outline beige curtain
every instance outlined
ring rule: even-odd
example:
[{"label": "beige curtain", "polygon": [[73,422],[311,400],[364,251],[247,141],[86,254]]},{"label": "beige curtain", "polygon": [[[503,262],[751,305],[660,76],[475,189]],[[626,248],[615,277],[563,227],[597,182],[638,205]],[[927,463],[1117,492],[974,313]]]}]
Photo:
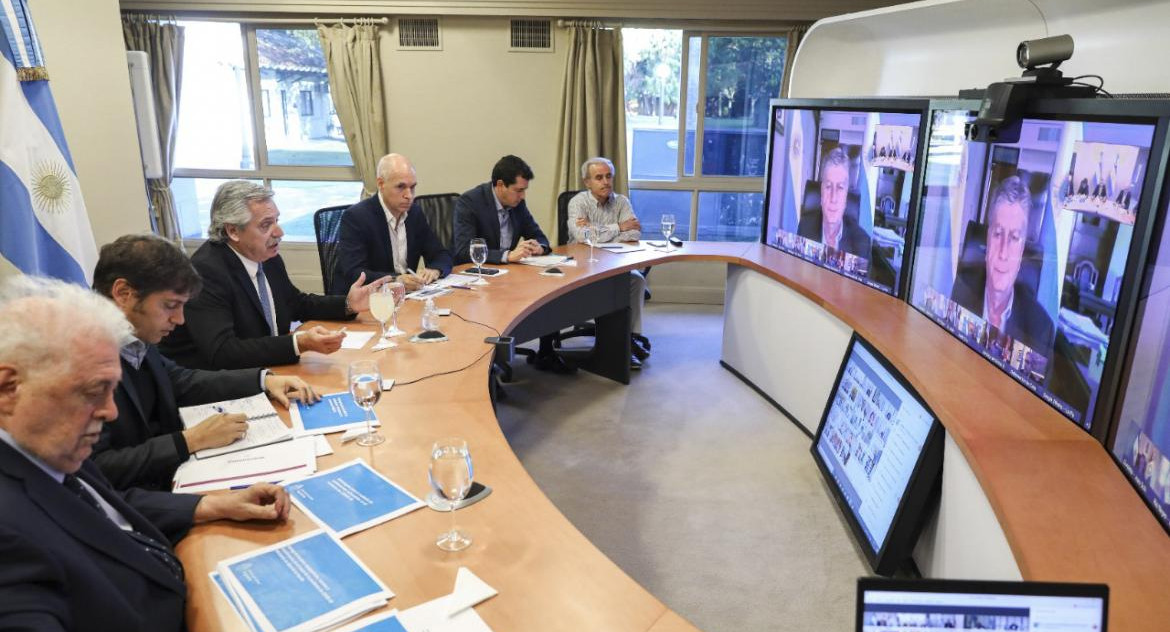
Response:
[{"label": "beige curtain", "polygon": [[347,26],[340,24],[332,26],[319,25],[318,30],[325,57],[333,101],[353,162],[363,184],[363,198],[373,195],[376,190],[376,167],[378,160],[388,152],[381,68],[378,42],[379,28],[372,23]]},{"label": "beige curtain", "polygon": [[787,34],[788,39],[785,57],[785,63],[780,94],[781,97],[789,97],[790,79],[797,51],[802,40],[808,30],[808,26],[800,26],[791,28]]},{"label": "beige curtain", "polygon": [[147,179],[148,194],[151,208],[151,222],[154,233],[178,243],[182,241],[171,185],[178,116],[179,96],[181,83],[184,29],[172,21],[144,15],[125,15],[122,20],[124,40],[127,50],[143,51],[148,53],[162,162],[163,177]]},{"label": "beige curtain", "polygon": [[614,191],[628,192],[626,156],[625,102],[621,30],[588,26],[570,26],[568,52],[563,85],[556,186],[552,207],[556,208],[555,197],[562,191],[582,188],[579,166],[588,158],[598,156],[610,158],[615,164]]}]

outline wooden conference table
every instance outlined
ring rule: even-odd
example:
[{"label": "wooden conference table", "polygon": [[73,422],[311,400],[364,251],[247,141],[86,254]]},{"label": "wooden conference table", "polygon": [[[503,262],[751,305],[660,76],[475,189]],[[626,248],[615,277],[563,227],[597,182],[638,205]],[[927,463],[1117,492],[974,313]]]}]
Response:
[{"label": "wooden conference table", "polygon": [[[491,497],[456,513],[458,522],[475,540],[469,549],[452,555],[434,546],[435,535],[449,527],[451,515],[422,509],[343,540],[396,594],[389,605],[402,610],[451,592],[457,567],[467,566],[500,593],[475,608],[497,632],[572,630],[665,632],[696,629],[630,578],[593,546],[547,499],[513,453],[494,416],[489,395],[490,349],[483,337],[528,328],[530,317],[561,297],[629,270],[676,261],[718,261],[749,268],[791,288],[864,336],[906,376],[940,418],[970,464],[991,505],[1025,579],[1104,582],[1111,586],[1110,628],[1121,631],[1166,630],[1170,616],[1170,540],[1097,442],[905,303],[759,244],[688,242],[682,249],[614,254],[599,251],[591,264],[584,246],[561,247],[579,262],[561,278],[539,276],[537,268],[515,265],[476,291],[458,290],[435,301],[458,315],[441,319],[449,342],[417,346],[397,337],[400,346],[380,352],[342,350],[329,356],[307,353],[299,364],[278,370],[299,375],[323,393],[345,391],[346,364],[365,357],[377,359],[385,377],[398,381],[375,408],[388,441],[373,448],[338,444],[337,435],[329,436],[335,454],[318,459],[322,470],[360,457],[420,498],[429,491],[426,475],[431,443],[444,435],[466,438],[473,454],[476,479],[494,488]],[[247,629],[206,577],[217,561],[318,528],[295,507],[286,525],[215,523],[196,527],[177,547],[189,580],[188,624],[193,631]],[[399,317],[402,329],[417,332],[422,303],[408,301]],[[378,324],[365,312],[349,330],[376,329]],[[405,382],[438,373],[446,373],[410,385]],[[778,596],[799,588],[776,586]]]}]

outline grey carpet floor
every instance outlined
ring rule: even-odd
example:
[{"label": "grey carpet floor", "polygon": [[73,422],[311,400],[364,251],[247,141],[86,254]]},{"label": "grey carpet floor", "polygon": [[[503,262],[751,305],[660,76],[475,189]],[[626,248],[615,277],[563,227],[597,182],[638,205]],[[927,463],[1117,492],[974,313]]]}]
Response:
[{"label": "grey carpet floor", "polygon": [[540,373],[521,362],[496,413],[513,449],[544,492],[582,533],[627,573],[666,604],[706,632],[769,630],[852,631],[856,579],[867,569],[809,454],[810,439],[760,396],[719,365],[722,330],[722,307],[650,303],[646,305],[645,328],[653,343],[653,355],[627,387],[587,373],[565,376]]}]

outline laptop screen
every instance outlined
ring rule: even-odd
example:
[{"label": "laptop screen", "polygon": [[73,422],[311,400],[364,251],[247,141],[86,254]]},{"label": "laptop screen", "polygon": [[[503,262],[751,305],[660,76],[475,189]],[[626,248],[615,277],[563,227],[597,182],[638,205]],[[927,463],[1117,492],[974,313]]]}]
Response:
[{"label": "laptop screen", "polygon": [[1106,630],[1108,589],[1105,585],[1028,582],[998,582],[951,580],[925,580],[909,581],[862,578],[859,582],[857,632],[926,632],[950,630],[1015,630],[1077,632],[1102,632]]}]

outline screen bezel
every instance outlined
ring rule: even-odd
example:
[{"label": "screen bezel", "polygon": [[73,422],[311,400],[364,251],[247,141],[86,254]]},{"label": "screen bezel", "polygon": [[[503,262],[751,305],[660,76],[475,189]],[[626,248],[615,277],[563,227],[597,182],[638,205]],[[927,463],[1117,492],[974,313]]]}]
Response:
[{"label": "screen bezel", "polygon": [[[1051,120],[1074,119],[1082,121],[1135,124],[1149,123],[1155,126],[1149,149],[1149,160],[1141,194],[1142,204],[1138,210],[1118,301],[1109,343],[1109,350],[1121,350],[1108,354],[1098,389],[1096,403],[1092,410],[1086,411],[1087,425],[1078,424],[1007,371],[1001,371],[1019,387],[1030,392],[1074,425],[1083,429],[1104,445],[1111,428],[1113,413],[1118,404],[1120,376],[1129,345],[1140,282],[1139,276],[1146,265],[1153,224],[1162,201],[1160,193],[1164,186],[1167,157],[1167,133],[1170,128],[1170,101],[1138,99],[1130,100],[1104,99],[1047,99],[1030,102],[1022,112],[1021,118]],[[981,101],[969,99],[935,99],[930,101],[924,130],[926,146],[922,151],[921,164],[923,178],[919,180],[916,215],[916,227],[922,224],[922,199],[929,148],[929,140],[936,112],[964,110],[977,114]],[[913,302],[912,292],[920,234],[916,231],[906,279],[905,301],[934,324],[951,333],[931,315]],[[982,360],[991,363],[980,352],[952,334],[957,340]]]},{"label": "screen bezel", "polygon": [[920,114],[918,133],[916,141],[915,170],[910,181],[906,237],[906,244],[917,243],[918,197],[921,185],[924,152],[930,100],[925,98],[914,99],[882,98],[853,98],[849,99],[835,98],[816,99],[804,98],[770,99],[769,106],[768,144],[766,155],[763,215],[761,225],[760,243],[809,264],[844,277],[861,285],[898,298],[904,298],[909,287],[909,266],[911,262],[911,249],[904,246],[902,257],[902,272],[895,286],[888,290],[845,275],[842,271],[820,265],[768,243],[768,230],[772,196],[772,158],[774,154],[776,114],[777,109],[799,109],[829,111],[854,111],[860,113],[876,113]]},{"label": "screen bezel", "polygon": [[1011,581],[946,579],[890,579],[870,577],[860,577],[857,582],[855,625],[856,632],[863,632],[864,599],[866,591],[937,593],[960,593],[973,594],[1098,598],[1102,600],[1102,626],[1099,632],[1107,632],[1109,617],[1109,587],[1104,584],[1061,582]]},{"label": "screen bezel", "polygon": [[[917,392],[887,358],[854,331],[842,360],[811,445],[810,451],[838,506],[873,572],[882,575],[892,575],[911,554],[928,512],[937,496],[942,466],[944,429],[938,417]],[[933,418],[932,423],[907,483],[881,547],[877,549],[871,546],[859,519],[836,483],[818,449],[837,391],[856,346],[862,346]]]}]

